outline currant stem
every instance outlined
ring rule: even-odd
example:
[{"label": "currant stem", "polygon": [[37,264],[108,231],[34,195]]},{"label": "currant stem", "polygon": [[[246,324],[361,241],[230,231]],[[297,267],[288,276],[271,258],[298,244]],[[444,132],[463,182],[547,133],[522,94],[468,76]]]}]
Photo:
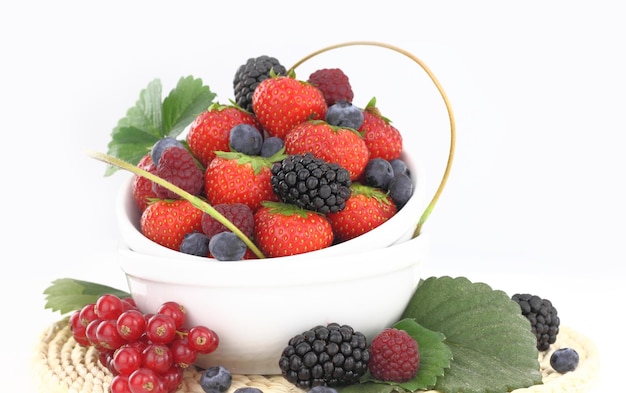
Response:
[{"label": "currant stem", "polygon": [[117,167],[123,169],[127,170],[137,175],[145,177],[154,182],[177,194],[182,198],[187,200],[195,207],[210,215],[238,236],[250,249],[257,257],[263,259],[265,257],[258,247],[236,226],[208,203],[173,184],[145,170],[113,156],[98,152],[92,151],[87,151],[88,155],[98,160]]}]

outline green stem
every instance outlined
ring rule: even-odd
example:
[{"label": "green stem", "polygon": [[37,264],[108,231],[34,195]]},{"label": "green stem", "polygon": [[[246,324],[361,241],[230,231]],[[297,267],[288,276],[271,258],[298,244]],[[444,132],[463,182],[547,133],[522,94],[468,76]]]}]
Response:
[{"label": "green stem", "polygon": [[137,175],[142,176],[164,187],[190,202],[193,206],[208,214],[226,227],[238,236],[252,251],[258,258],[264,258],[263,254],[253,242],[236,226],[208,203],[173,184],[145,170],[113,156],[98,152],[91,151],[87,151],[88,155],[98,160],[117,167],[123,169],[127,170]]}]

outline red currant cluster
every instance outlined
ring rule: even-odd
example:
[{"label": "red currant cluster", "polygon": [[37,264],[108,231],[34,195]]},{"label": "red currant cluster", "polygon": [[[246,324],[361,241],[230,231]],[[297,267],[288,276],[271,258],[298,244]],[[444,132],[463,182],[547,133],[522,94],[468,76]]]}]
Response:
[{"label": "red currant cluster", "polygon": [[96,348],[99,354],[99,361],[114,375],[110,389],[111,393],[171,393],[176,391],[182,382],[184,369],[195,363],[198,354],[207,354],[215,351],[219,343],[218,335],[212,330],[204,326],[184,327],[186,315],[184,307],[176,302],[165,302],[152,314],[146,314],[138,309],[132,298],[123,298],[110,294],[106,294],[99,297],[96,302],[85,306],[71,315],[69,322],[73,337],[80,345]]}]

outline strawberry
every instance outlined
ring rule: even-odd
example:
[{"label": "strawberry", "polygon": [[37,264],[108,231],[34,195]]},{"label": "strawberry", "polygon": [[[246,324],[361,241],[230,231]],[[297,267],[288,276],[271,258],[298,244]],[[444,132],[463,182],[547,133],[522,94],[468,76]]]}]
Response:
[{"label": "strawberry", "polygon": [[235,126],[239,124],[249,124],[258,128],[260,126],[253,115],[235,106],[221,105],[216,103],[212,105],[205,111],[200,114],[191,124],[186,138],[190,151],[199,161],[205,168],[209,163],[215,156],[215,151],[228,151],[230,130]]},{"label": "strawberry", "polygon": [[252,107],[258,121],[269,135],[283,138],[296,125],[309,119],[324,119],[327,107],[323,93],[316,87],[310,83],[298,80],[291,76],[273,76],[260,82],[254,91],[252,98]]},{"label": "strawberry", "polygon": [[[134,175],[131,181],[131,186],[133,198],[138,207],[141,212],[145,210],[149,203],[150,199],[158,198],[152,188],[152,181],[142,176]],[[151,173],[156,173],[156,167],[152,161],[150,153],[146,153],[136,166]]]},{"label": "strawberry", "polygon": [[376,102],[375,97],[367,105],[363,112],[363,123],[359,129],[370,152],[370,158],[382,158],[390,161],[399,157],[403,149],[403,141],[399,130],[392,126],[389,120],[381,115],[379,109],[375,106]]},{"label": "strawberry", "polygon": [[309,152],[325,161],[338,164],[349,171],[351,180],[356,180],[363,172],[370,156],[368,149],[362,137],[352,129],[332,126],[324,121],[315,120],[301,123],[296,126],[285,136],[285,151],[289,154],[302,154]]},{"label": "strawberry", "polygon": [[202,231],[201,222],[203,212],[184,199],[171,200],[167,199],[159,199],[150,204],[144,211],[141,216],[140,225],[141,232],[149,239],[165,247],[178,251],[180,250],[180,246],[186,234]]},{"label": "strawberry", "polygon": [[346,241],[366,233],[382,224],[394,215],[397,211],[396,205],[382,190],[355,182],[351,186],[352,193],[350,198],[347,200],[345,208],[339,212],[328,214],[327,217],[333,229],[335,236],[338,241]]},{"label": "strawberry", "polygon": [[333,232],[329,222],[325,216],[308,210],[302,209],[294,205],[282,203],[263,203],[263,206],[256,211],[254,219],[254,235],[256,243],[266,257],[276,257],[300,254],[329,247],[333,241]]},{"label": "strawberry", "polygon": [[205,172],[205,191],[208,202],[213,205],[225,203],[242,203],[250,207],[254,211],[258,209],[264,200],[277,201],[278,197],[274,192],[270,181],[271,175],[270,169],[274,159],[278,160],[283,158],[281,154],[268,158],[257,156],[250,156],[237,152],[217,152],[217,156],[212,160]]}]

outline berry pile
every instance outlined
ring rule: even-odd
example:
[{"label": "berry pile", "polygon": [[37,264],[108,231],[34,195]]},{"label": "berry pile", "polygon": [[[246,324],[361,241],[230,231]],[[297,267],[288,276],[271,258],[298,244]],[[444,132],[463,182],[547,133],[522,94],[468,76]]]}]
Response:
[{"label": "berry pile", "polygon": [[[138,166],[205,200],[213,207],[220,206],[222,214],[244,233],[246,239],[215,223],[209,225],[211,217],[172,192],[146,178],[135,176],[132,183],[133,196],[141,212],[140,228],[143,234],[156,243],[181,252],[223,260],[251,259],[258,257],[246,246],[246,240],[253,242],[266,257],[287,256],[316,250],[349,240],[383,224],[404,206],[413,193],[413,180],[402,157],[403,147],[400,132],[380,113],[373,99],[362,109],[352,104],[354,94],[348,77],[340,68],[324,68],[313,72],[306,81],[294,78],[274,57],[261,56],[250,59],[237,70],[233,83],[236,104],[226,105],[214,103],[192,121],[183,140],[166,137],[156,142],[139,162]],[[223,214],[236,209],[237,213]]]},{"label": "berry pile", "polygon": [[138,309],[131,298],[123,298],[110,294],[100,295],[95,303],[88,304],[72,314],[69,320],[70,328],[74,339],[82,346],[95,348],[98,352],[100,362],[114,375],[111,385],[111,393],[137,393],[141,392],[162,393],[171,393],[177,390],[182,381],[185,368],[194,364],[199,354],[207,354],[216,350],[219,344],[219,338],[216,332],[204,326],[185,327],[186,314],[183,306],[175,302],[165,302],[154,313],[146,314]]}]

